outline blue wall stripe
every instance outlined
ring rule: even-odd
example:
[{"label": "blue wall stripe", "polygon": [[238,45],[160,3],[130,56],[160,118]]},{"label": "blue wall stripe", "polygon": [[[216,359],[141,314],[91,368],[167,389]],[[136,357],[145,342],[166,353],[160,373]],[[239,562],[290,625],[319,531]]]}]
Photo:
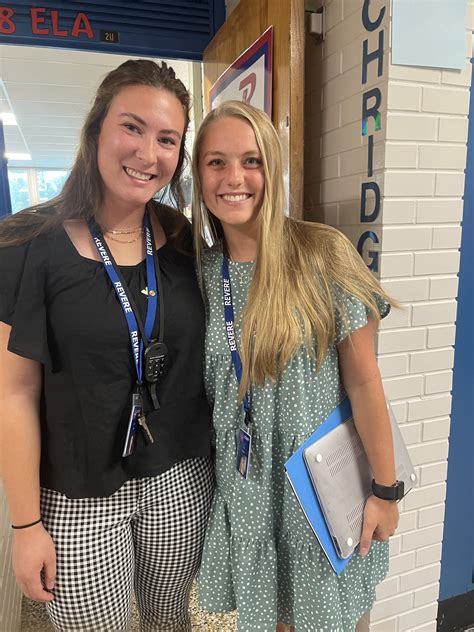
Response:
[{"label": "blue wall stripe", "polygon": [[440,599],[442,600],[465,593],[473,589],[474,557],[474,343],[474,267],[473,262],[474,232],[474,102],[472,88],[469,117],[468,154],[466,171],[464,203],[456,333],[452,411],[451,416],[450,444],[448,462],[447,494],[442,556]]},{"label": "blue wall stripe", "polygon": [[0,219],[10,214],[11,214],[11,201],[8,177],[8,168],[7,166],[8,162],[5,156],[5,141],[2,121],[0,119]]}]

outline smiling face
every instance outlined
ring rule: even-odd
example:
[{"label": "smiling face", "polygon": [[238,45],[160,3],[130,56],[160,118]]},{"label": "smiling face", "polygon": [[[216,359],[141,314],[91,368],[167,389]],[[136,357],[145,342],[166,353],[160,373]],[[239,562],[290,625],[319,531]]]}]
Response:
[{"label": "smiling face", "polygon": [[262,159],[252,127],[245,119],[231,116],[217,119],[205,130],[199,150],[199,177],[203,199],[206,206],[221,223],[224,233],[237,228],[255,234],[257,217],[263,202],[265,182]]},{"label": "smiling face", "polygon": [[97,161],[103,189],[103,207],[129,210],[133,211],[144,206],[157,192],[169,183],[176,169],[185,125],[185,118],[180,101],[172,94],[166,90],[142,85],[131,85],[123,89],[115,96],[103,121],[98,140]]}]

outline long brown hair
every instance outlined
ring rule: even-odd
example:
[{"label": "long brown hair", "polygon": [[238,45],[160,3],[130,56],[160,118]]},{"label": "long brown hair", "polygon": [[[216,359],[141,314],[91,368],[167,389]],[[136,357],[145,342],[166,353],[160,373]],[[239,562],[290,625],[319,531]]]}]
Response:
[{"label": "long brown hair", "polygon": [[[87,116],[81,132],[80,142],[74,164],[60,194],[50,201],[26,209],[0,222],[0,247],[24,243],[41,233],[53,229],[67,219],[91,219],[99,208],[102,200],[102,182],[98,167],[97,158],[98,140],[103,121],[107,114],[113,98],[124,88],[131,85],[143,85],[165,90],[174,95],[181,103],[185,117],[185,125],[176,169],[168,186],[168,194],[178,209],[182,211],[184,206],[184,198],[181,186],[181,178],[185,165],[185,136],[189,124],[190,96],[183,83],[177,78],[173,69],[164,62],[160,64],[148,59],[127,61],[107,74],[97,90],[93,105]],[[151,200],[146,207],[158,214],[160,220],[171,221],[173,214],[165,210],[164,206]],[[164,224],[163,229],[169,234],[176,233],[176,226]],[[186,226],[178,219],[173,222],[178,226]]]},{"label": "long brown hair", "polygon": [[221,223],[204,204],[199,179],[200,150],[207,130],[216,120],[228,117],[237,117],[252,126],[261,156],[265,179],[264,197],[258,217],[257,259],[242,319],[240,351],[243,371],[239,392],[242,398],[251,384],[261,384],[268,378],[275,380],[303,342],[316,360],[317,367],[321,366],[330,345],[336,340],[336,314],[346,321],[344,302],[341,294],[347,293],[362,301],[377,322],[380,318],[375,295],[379,295],[392,305],[396,304],[381,288],[353,246],[343,234],[330,226],[296,220],[285,215],[285,198],[280,141],[271,121],[265,113],[243,102],[229,100],[208,114],[198,130],[193,151],[193,223],[195,248],[202,282],[201,262],[205,247],[203,235],[208,230],[216,247],[225,251],[225,240]]}]

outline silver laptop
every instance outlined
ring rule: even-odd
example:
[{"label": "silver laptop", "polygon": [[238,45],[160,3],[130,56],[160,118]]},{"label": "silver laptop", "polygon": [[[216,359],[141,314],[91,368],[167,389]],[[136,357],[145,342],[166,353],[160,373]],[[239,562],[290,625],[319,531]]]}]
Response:
[{"label": "silver laptop", "polygon": [[[351,555],[360,541],[362,532],[364,505],[371,491],[372,474],[359,436],[353,420],[350,416],[348,419],[304,450],[303,457],[319,500],[320,505],[339,556],[344,559]],[[404,482],[405,495],[416,483],[417,478],[410,458],[391,407],[387,404],[391,423],[397,479]]]}]

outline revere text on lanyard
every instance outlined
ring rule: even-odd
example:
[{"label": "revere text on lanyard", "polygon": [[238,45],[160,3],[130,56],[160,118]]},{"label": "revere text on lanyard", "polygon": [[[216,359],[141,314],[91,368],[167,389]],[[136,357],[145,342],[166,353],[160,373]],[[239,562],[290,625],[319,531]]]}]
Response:
[{"label": "revere text on lanyard", "polygon": [[[237,347],[237,343],[235,333],[235,319],[231,285],[228,261],[224,254],[222,265],[222,282],[224,309],[225,328],[228,343],[230,350],[237,381],[239,386],[242,378],[242,365],[239,353]],[[243,405],[245,413],[244,421],[246,427],[239,429],[237,440],[236,469],[247,480],[250,467],[250,460],[252,448],[252,435],[253,431],[252,408],[252,395],[251,390],[248,390],[243,401]]]},{"label": "revere text on lanyard", "polygon": [[152,333],[157,313],[158,301],[157,281],[153,251],[154,251],[154,241],[151,233],[149,216],[147,210],[144,217],[144,225],[146,244],[146,267],[148,296],[146,316],[144,328],[141,334],[137,319],[139,315],[135,313],[124,282],[120,277],[114,261],[104,241],[103,236],[97,226],[92,223],[88,225],[98,252],[102,260],[105,270],[111,281],[122,308],[128,326],[138,385],[143,384],[143,345],[147,345]]},{"label": "revere text on lanyard", "polygon": [[[160,278],[153,235],[148,211],[144,213],[144,225],[146,252],[146,266],[148,297],[145,323],[143,327],[141,318],[119,269],[116,265],[113,257],[108,249],[99,226],[93,221],[88,223],[89,229],[107,274],[113,286],[123,311],[128,329],[136,373],[136,386],[132,395],[132,404],[122,456],[126,457],[133,453],[136,441],[137,427],[140,426],[147,441],[152,444],[154,440],[145,418],[142,386],[143,382],[143,360],[145,356],[145,377],[151,388],[152,397],[155,408],[159,407],[156,395],[156,383],[158,376],[163,369],[166,352],[166,346],[162,343],[163,335],[163,309],[160,315],[160,342],[153,341],[149,342],[153,331],[158,309],[158,298],[162,299],[161,293],[157,292]],[[163,303],[161,299],[161,308]]]}]

